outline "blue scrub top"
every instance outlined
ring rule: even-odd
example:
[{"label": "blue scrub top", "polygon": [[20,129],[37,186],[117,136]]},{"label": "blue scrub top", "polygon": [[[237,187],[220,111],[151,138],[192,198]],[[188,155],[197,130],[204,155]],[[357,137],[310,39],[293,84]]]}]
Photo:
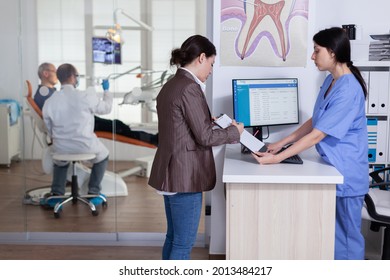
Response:
[{"label": "blue scrub top", "polygon": [[321,88],[314,107],[312,121],[313,127],[328,135],[316,145],[317,151],[324,160],[335,167],[344,177],[344,183],[337,185],[336,195],[340,197],[347,197],[365,195],[368,191],[369,180],[368,159],[368,145],[367,124],[365,112],[365,100],[363,91],[358,81],[353,74],[345,74],[338,79],[326,97],[324,96],[333,79],[332,75],[327,76]]}]

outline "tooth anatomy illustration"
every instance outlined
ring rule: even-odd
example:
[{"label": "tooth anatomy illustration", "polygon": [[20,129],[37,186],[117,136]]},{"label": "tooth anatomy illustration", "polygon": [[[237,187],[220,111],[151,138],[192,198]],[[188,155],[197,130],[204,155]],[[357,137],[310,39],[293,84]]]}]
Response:
[{"label": "tooth anatomy illustration", "polygon": [[234,44],[234,49],[235,53],[241,60],[248,59],[257,49],[257,53],[261,53],[258,46],[262,38],[266,38],[276,57],[286,62],[291,47],[290,42],[290,36],[303,31],[295,26],[295,31],[291,24],[293,19],[298,16],[308,20],[308,0],[282,0],[271,4],[263,2],[262,0],[254,0],[250,1],[242,0],[222,0],[221,5],[221,22],[232,20],[238,20],[240,23],[236,30],[227,29],[222,31],[229,32],[237,32]]},{"label": "tooth anatomy illustration", "polygon": [[281,1],[274,4],[268,4],[264,3],[260,0],[255,0],[254,5],[254,13],[245,41],[242,53],[241,54],[241,59],[244,59],[247,47],[250,40],[256,28],[260,23],[266,16],[270,16],[276,27],[278,32],[281,46],[282,58],[284,62],[286,59],[286,50],[284,33],[282,24],[280,18],[281,11],[282,11],[286,1]]}]

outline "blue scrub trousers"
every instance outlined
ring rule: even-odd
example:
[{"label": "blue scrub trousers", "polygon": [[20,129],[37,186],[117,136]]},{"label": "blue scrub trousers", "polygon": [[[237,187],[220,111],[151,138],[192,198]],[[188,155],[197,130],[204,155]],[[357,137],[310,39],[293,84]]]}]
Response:
[{"label": "blue scrub trousers", "polygon": [[189,260],[192,248],[196,240],[200,218],[202,205],[202,192],[194,192],[192,193],[177,193],[173,195],[164,195],[164,199],[167,222],[167,232],[165,242],[163,247],[162,256],[162,260]]},{"label": "blue scrub trousers", "polygon": [[336,197],[336,219],[335,242],[335,253],[334,258],[337,260],[364,260],[365,244],[364,238],[361,233],[361,213],[363,205],[364,196],[357,196],[355,197]]}]

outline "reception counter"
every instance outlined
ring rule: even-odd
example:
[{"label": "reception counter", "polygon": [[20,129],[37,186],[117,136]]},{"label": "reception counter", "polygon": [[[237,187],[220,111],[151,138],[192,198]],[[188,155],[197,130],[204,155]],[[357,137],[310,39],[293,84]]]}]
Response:
[{"label": "reception counter", "polygon": [[240,144],[226,146],[223,174],[223,181],[226,187],[226,259],[301,259],[305,260],[324,259],[333,259],[334,255],[335,212],[336,184],[343,182],[343,176],[333,167],[324,163],[313,148],[300,154],[304,162],[302,165],[287,164],[259,165],[251,154],[241,154],[240,149]]}]

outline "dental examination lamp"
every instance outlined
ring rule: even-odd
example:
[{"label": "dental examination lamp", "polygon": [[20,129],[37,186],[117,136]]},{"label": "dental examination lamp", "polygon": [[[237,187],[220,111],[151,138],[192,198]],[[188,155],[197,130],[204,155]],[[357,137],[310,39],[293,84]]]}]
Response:
[{"label": "dental examination lamp", "polygon": [[161,72],[160,77],[148,83],[144,84],[140,87],[134,87],[130,92],[126,93],[122,102],[118,105],[130,104],[132,105],[145,104],[149,111],[156,112],[155,105],[155,100],[163,84],[171,78],[174,74],[168,74],[167,70],[163,71],[145,70],[142,69],[140,65],[121,73],[112,73],[104,78],[96,78],[99,80],[105,80],[103,79],[111,80],[115,80],[125,75],[136,75],[137,78],[142,78],[146,75],[150,75]]},{"label": "dental examination lamp", "polygon": [[141,87],[134,87],[130,92],[126,93],[121,104],[118,105],[130,104],[132,105],[145,104],[149,111],[154,112],[156,112],[155,106],[155,102],[154,102],[157,96],[162,85],[156,86],[154,85],[154,82],[149,83]]},{"label": "dental examination lamp", "polygon": [[[145,94],[142,90],[141,88],[137,87],[130,92],[125,95],[124,100],[120,105],[125,104],[129,104],[136,105],[140,103],[144,103],[151,102],[157,95],[157,93],[155,97],[153,93],[151,93]],[[106,79],[110,79],[114,80],[121,77],[125,75],[132,74],[132,71],[133,72],[137,70],[141,70],[139,73],[136,73],[137,77],[138,77],[142,78],[144,75],[149,73],[149,71],[142,71],[141,67],[140,65],[122,73],[113,73],[106,77]],[[129,98],[125,103],[126,96],[130,95],[128,94],[132,94],[132,98]]]},{"label": "dental examination lamp", "polygon": [[123,101],[120,105],[127,104],[136,105],[141,104],[145,104],[149,111],[154,112],[156,112],[155,106],[155,102],[154,102],[159,92],[159,88],[145,90],[139,87],[134,87],[133,90],[125,95]]},{"label": "dental examination lamp", "polygon": [[[132,75],[130,74],[136,75],[137,78],[141,78],[144,77],[145,74],[141,69],[141,66],[136,66],[136,67],[121,73],[112,73],[106,77],[96,77],[90,76],[80,75],[80,77],[85,77],[83,78],[92,80],[94,85],[100,85],[103,80],[114,80],[121,77],[125,75]],[[136,73],[132,73],[137,70],[141,70],[141,71]]]},{"label": "dental examination lamp", "polygon": [[[105,79],[110,79],[114,80],[128,74],[130,74],[135,71],[137,70],[141,70],[141,66],[136,66],[138,67],[135,67],[129,70],[122,73],[113,73],[106,77]],[[139,73],[136,75],[142,75],[142,71],[141,74]]]},{"label": "dental examination lamp", "polygon": [[[114,27],[110,26],[95,26],[96,29],[107,29],[106,37],[110,40],[119,43],[123,43],[121,36],[121,30],[132,30],[149,31],[153,31],[153,27],[152,27],[140,20],[135,19],[135,18],[128,14],[127,14],[123,9],[119,8],[114,11],[113,15],[114,21]],[[118,22],[118,14],[120,14],[124,16],[132,21],[138,25],[136,26],[121,26]]]},{"label": "dental examination lamp", "polygon": [[127,104],[138,105],[136,104],[144,103],[147,107],[149,111],[156,112],[155,106],[154,102],[163,84],[173,77],[173,74],[168,74],[168,70],[162,72],[161,77],[146,84],[141,87],[136,87],[131,91],[125,94],[123,101],[120,105]]},{"label": "dental examination lamp", "polygon": [[141,21],[134,18],[123,11],[124,10],[119,8],[114,11],[114,23],[115,25],[118,24],[117,15],[119,12],[126,17],[132,21],[139,25],[139,27],[122,27],[123,30],[140,30],[153,31],[153,27],[152,27],[145,23]]}]

